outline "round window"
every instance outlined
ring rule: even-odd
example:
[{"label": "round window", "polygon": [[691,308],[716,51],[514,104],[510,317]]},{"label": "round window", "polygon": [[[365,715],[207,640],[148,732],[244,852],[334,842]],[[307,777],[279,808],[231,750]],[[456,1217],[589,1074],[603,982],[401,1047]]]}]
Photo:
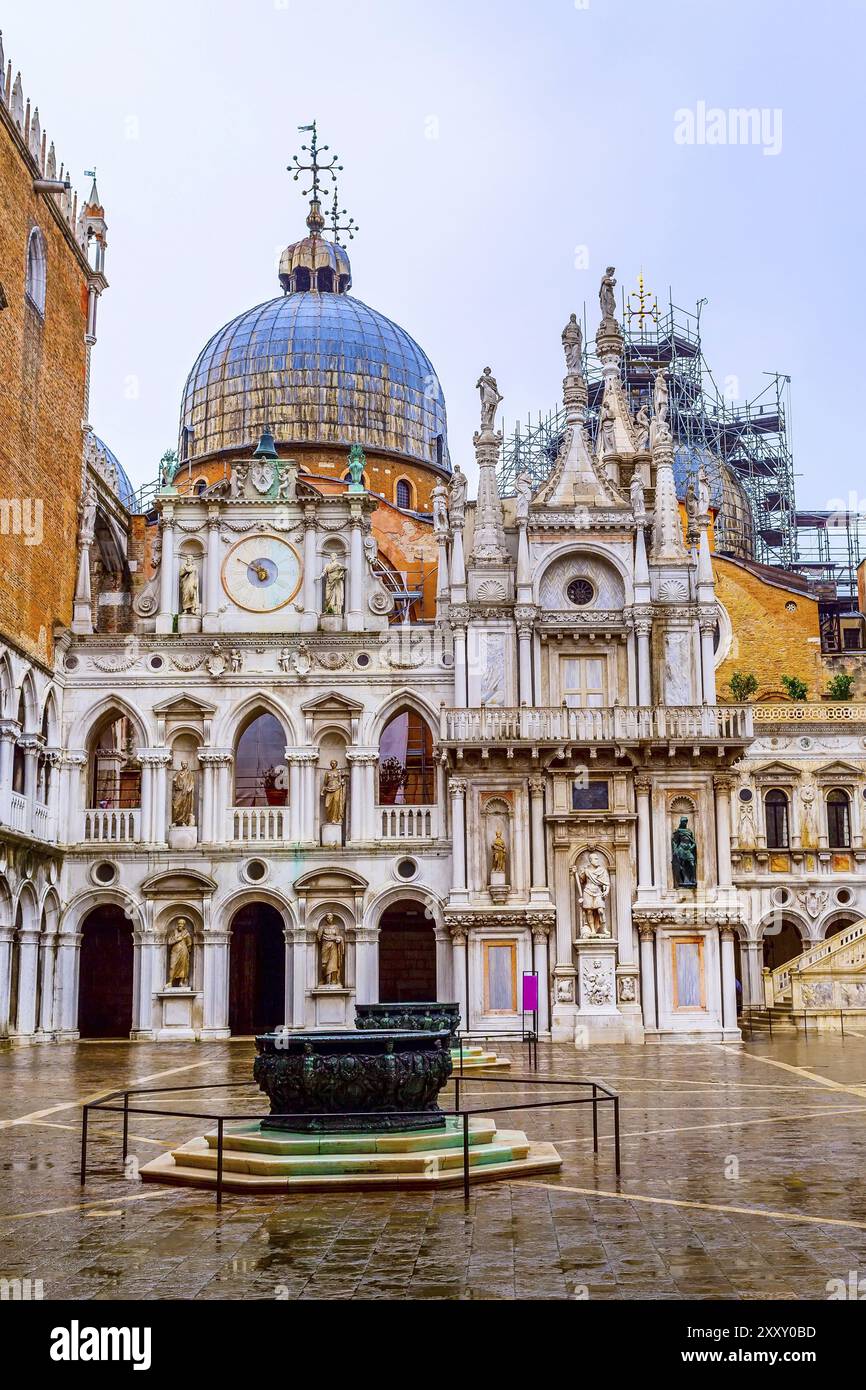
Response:
[{"label": "round window", "polygon": [[749,788],[742,788],[739,793],[739,798],[741,802],[749,803],[753,798],[753,791]]},{"label": "round window", "polygon": [[853,898],[853,895],[850,889],[844,888],[840,888],[836,893],[836,901],[841,905],[846,905],[852,902]]},{"label": "round window", "polygon": [[417,862],[410,858],[404,858],[399,860],[396,866],[396,872],[403,879],[408,880],[413,878],[417,872]]},{"label": "round window", "polygon": [[569,582],[566,590],[569,601],[577,606],[585,606],[593,599],[595,591],[593,586],[587,578],[578,577]]},{"label": "round window", "polygon": [[66,671],[75,671],[79,665],[79,660],[77,656],[73,655],[67,655],[64,663]]},{"label": "round window", "polygon": [[164,664],[164,659],[158,655],[154,655],[150,658],[149,665],[150,669],[156,671],[161,670]]},{"label": "round window", "polygon": [[105,885],[111,884],[115,879],[117,875],[117,869],[115,865],[108,861],[102,861],[95,866],[93,873],[94,879],[99,883]]},{"label": "round window", "polygon": [[370,658],[368,654],[362,652],[357,655],[356,660],[356,666],[360,668],[366,668],[370,662]]},{"label": "round window", "polygon": [[267,866],[262,860],[254,859],[248,862],[246,866],[246,877],[252,882],[260,882],[267,876]]}]

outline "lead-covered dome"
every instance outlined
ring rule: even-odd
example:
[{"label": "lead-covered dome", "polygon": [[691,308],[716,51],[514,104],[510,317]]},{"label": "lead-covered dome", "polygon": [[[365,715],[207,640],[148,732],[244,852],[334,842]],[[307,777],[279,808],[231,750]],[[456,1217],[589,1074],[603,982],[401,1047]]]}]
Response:
[{"label": "lead-covered dome", "polygon": [[[243,313],[220,329],[203,348],[188,377],[181,406],[180,457],[196,460],[226,451],[242,451],[256,444],[266,423],[273,430],[278,446],[313,445],[347,448],[354,444],[448,470],[445,404],[433,366],[418,344],[397,324],[345,292],[351,273],[345,249],[314,235],[286,249],[281,262],[281,279],[288,292]],[[306,287],[310,264],[334,272],[332,288]]]}]

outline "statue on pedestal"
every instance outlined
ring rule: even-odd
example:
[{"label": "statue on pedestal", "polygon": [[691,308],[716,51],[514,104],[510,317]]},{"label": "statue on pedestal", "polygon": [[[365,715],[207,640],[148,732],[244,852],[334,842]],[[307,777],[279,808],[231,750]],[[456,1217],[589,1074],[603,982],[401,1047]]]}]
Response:
[{"label": "statue on pedestal", "polygon": [[606,392],[603,398],[600,413],[600,425],[602,440],[602,451],[605,456],[616,452],[616,415],[609,396]]},{"label": "statue on pedestal", "polygon": [[572,314],[562,333],[562,341],[568,375],[580,375],[582,371],[582,332],[575,313]]},{"label": "statue on pedestal", "polygon": [[341,825],[343,821],[345,812],[347,774],[340,770],[336,759],[331,759],[329,769],[324,778],[323,789],[325,816],[327,823],[334,825]]},{"label": "statue on pedestal", "polygon": [[636,430],[636,451],[646,451],[649,447],[651,419],[647,404],[643,403],[635,415],[634,422]]},{"label": "statue on pedestal", "polygon": [[167,987],[171,988],[188,986],[191,978],[191,970],[193,939],[188,919],[179,916],[172,924],[167,935],[168,956]]},{"label": "statue on pedestal", "polygon": [[341,986],[344,982],[343,972],[345,955],[345,943],[342,929],[333,913],[328,912],[325,917],[316,935],[320,950],[320,983],[329,986]]},{"label": "statue on pedestal", "polygon": [[356,443],[350,447],[348,458],[348,468],[351,479],[351,488],[356,489],[363,487],[363,472],[366,462],[364,450],[360,444]]},{"label": "statue on pedestal", "polygon": [[664,371],[660,368],[655,372],[653,402],[653,416],[657,425],[666,420],[668,415],[669,397],[669,391]]},{"label": "statue on pedestal", "polygon": [[173,777],[172,786],[172,825],[183,826],[192,826],[196,825],[194,803],[195,781],[194,773],[189,767],[187,760],[183,759]]},{"label": "statue on pedestal", "polygon": [[447,536],[449,529],[448,506],[448,490],[442,482],[438,482],[431,492],[433,526],[436,536]]},{"label": "statue on pedestal", "polygon": [[449,513],[453,525],[462,527],[464,519],[467,484],[467,478],[456,462],[453,467],[449,490]]},{"label": "statue on pedestal", "polygon": [[481,419],[482,431],[493,431],[496,411],[503,398],[498,389],[497,383],[489,366],[484,368],[483,372],[476,385],[481,397]]},{"label": "statue on pedestal", "polygon": [[519,525],[525,524],[528,519],[532,493],[532,485],[530,475],[524,471],[519,474],[516,481],[515,517]]},{"label": "statue on pedestal", "polygon": [[491,870],[493,874],[507,875],[507,848],[501,828],[497,828],[491,847]]},{"label": "statue on pedestal", "polygon": [[199,581],[198,568],[191,554],[183,557],[179,571],[179,596],[181,613],[196,615],[200,612]]},{"label": "statue on pedestal", "polygon": [[635,522],[639,526],[646,524],[646,510],[644,485],[639,473],[636,469],[632,476],[630,484],[630,499]]},{"label": "statue on pedestal", "polygon": [[695,836],[688,824],[688,817],[684,815],[680,817],[678,828],[674,830],[671,838],[673,878],[675,886],[685,888],[697,888],[697,849]]},{"label": "statue on pedestal", "polygon": [[582,917],[581,938],[604,937],[610,936],[610,931],[606,924],[606,902],[610,892],[610,877],[602,856],[596,850],[588,855],[585,865],[578,872],[578,883],[580,891],[580,904]]},{"label": "statue on pedestal", "polygon": [[325,581],[324,612],[328,615],[342,615],[344,610],[345,592],[345,567],[335,555],[324,567],[323,574]]},{"label": "statue on pedestal", "polygon": [[615,289],[616,283],[614,266],[608,266],[602,278],[599,293],[599,301],[602,318],[616,320],[616,304]]}]

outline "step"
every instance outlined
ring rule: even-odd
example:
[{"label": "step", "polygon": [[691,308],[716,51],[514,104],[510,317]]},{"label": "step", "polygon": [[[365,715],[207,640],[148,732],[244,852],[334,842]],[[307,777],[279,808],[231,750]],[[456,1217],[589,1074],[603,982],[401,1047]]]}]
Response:
[{"label": "step", "polygon": [[464,1049],[462,1061],[462,1066],[459,1052],[452,1052],[452,1061],[455,1072],[481,1069],[504,1068],[512,1066],[510,1059],[500,1057],[494,1052],[485,1052],[479,1049],[468,1051]]},{"label": "step", "polygon": [[[315,1134],[263,1130],[257,1121],[224,1130],[223,1151],[246,1152],[304,1156],[348,1153],[357,1154],[429,1152],[463,1146],[462,1123],[449,1116],[443,1129],[367,1133]],[[470,1145],[489,1143],[494,1139],[496,1132],[495,1122],[480,1117],[470,1117]],[[217,1130],[205,1134],[204,1139],[215,1150],[217,1142]]]},{"label": "step", "polygon": [[[372,1188],[405,1190],[460,1186],[464,1180],[460,1155],[440,1152],[432,1155],[433,1163],[409,1171],[392,1165],[351,1171],[309,1171],[290,1173],[239,1171],[224,1168],[223,1185],[228,1192],[348,1191]],[[500,1143],[487,1156],[487,1161],[478,1161],[480,1147],[474,1151],[469,1173],[470,1183],[487,1182],[501,1178],[512,1179],[559,1171],[563,1162],[552,1143],[531,1143],[520,1131],[502,1131],[499,1136]],[[141,1170],[142,1180],[211,1189],[216,1186],[215,1155],[202,1137],[171,1153],[166,1153],[144,1165]],[[211,1165],[199,1166],[203,1154],[211,1159]],[[367,1155],[382,1164],[387,1155]],[[302,1163],[306,1169],[312,1160],[304,1159]],[[441,1164],[443,1157],[449,1159],[448,1167]],[[524,1156],[515,1158],[514,1151],[521,1151]]]},{"label": "step", "polygon": [[[363,1175],[373,1173],[418,1174],[462,1168],[463,1154],[461,1149],[423,1150],[412,1153],[333,1153],[302,1155],[227,1152],[223,1153],[223,1171],[270,1177],[282,1177],[332,1175]],[[529,1151],[529,1143],[522,1131],[500,1131],[495,1142],[470,1147],[470,1166],[487,1165],[525,1159]],[[176,1164],[216,1172],[218,1161],[217,1151],[199,1137],[170,1152]]]}]

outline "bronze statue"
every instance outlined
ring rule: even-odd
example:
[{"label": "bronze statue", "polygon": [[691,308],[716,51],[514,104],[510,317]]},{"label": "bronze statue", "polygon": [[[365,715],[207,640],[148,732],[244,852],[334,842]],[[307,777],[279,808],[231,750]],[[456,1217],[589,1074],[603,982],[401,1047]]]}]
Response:
[{"label": "bronze statue", "polygon": [[330,824],[341,825],[343,821],[345,812],[346,790],[345,791],[346,774],[341,771],[336,760],[332,758],[328,772],[325,776],[323,785],[324,803],[326,821]]},{"label": "bronze statue", "polygon": [[678,828],[674,830],[671,838],[673,875],[675,886],[686,888],[697,888],[697,849],[695,836],[688,824],[688,817],[684,815],[680,817]]},{"label": "bronze statue", "polygon": [[501,828],[497,828],[491,847],[491,864],[492,872],[506,874],[507,870],[507,848]]}]

